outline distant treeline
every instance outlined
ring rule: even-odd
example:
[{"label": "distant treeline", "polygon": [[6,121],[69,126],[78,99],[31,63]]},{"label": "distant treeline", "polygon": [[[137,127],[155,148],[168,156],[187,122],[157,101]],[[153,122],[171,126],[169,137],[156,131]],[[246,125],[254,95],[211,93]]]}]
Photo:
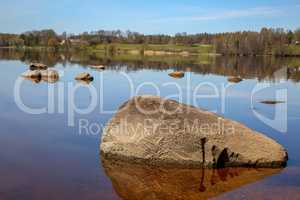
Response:
[{"label": "distant treeline", "polygon": [[216,34],[204,33],[195,34],[179,33],[173,36],[169,35],[147,35],[129,31],[123,32],[119,30],[115,31],[107,31],[103,30],[90,32],[85,32],[81,34],[66,34],[68,33],[58,34],[51,30],[31,31],[20,34],[0,34],[0,47],[49,47],[57,49],[65,49],[94,46],[106,44],[128,44],[144,46],[145,45],[179,45],[190,46],[202,44],[213,46],[215,53],[227,55],[250,55],[254,56],[259,55],[275,55],[279,56],[300,55],[299,44],[300,46],[300,29],[293,31],[280,28],[274,29],[263,28],[260,32],[247,31],[239,32],[217,33]]}]

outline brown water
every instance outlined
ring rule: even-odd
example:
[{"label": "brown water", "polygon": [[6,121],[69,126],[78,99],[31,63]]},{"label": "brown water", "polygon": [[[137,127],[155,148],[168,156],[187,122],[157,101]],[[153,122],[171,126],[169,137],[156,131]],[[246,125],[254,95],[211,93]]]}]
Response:
[{"label": "brown water", "polygon": [[[299,147],[300,137],[299,133],[300,123],[300,59],[253,58],[171,57],[110,56],[82,53],[29,52],[6,50],[0,50],[1,83],[0,97],[0,199],[29,199],[162,199],[299,199],[300,189],[300,158]],[[101,133],[94,124],[105,125],[119,106],[131,97],[132,85],[134,94],[158,94],[152,84],[138,88],[142,83],[152,82],[160,91],[160,96],[166,97],[178,92],[177,88],[164,84],[169,82],[178,84],[182,89],[183,95],[182,102],[187,103],[216,112],[224,116],[241,122],[253,129],[262,132],[282,144],[288,151],[290,160],[286,169],[225,169],[221,170],[195,169],[172,169],[154,168],[104,160],[99,155]],[[89,72],[96,78],[91,84],[78,89],[74,95],[74,104],[80,109],[88,106],[92,98],[87,89],[92,87],[96,89],[97,99],[97,107],[87,114],[75,114],[71,119],[75,124],[70,125],[70,111],[67,107],[71,101],[68,94],[69,89],[76,86],[74,78],[80,72]],[[274,99],[276,90],[285,89],[287,93],[287,102],[280,106],[286,106],[287,122],[287,131],[282,131],[263,122],[254,111],[270,119],[275,118],[277,106],[260,104],[259,100]],[[226,94],[224,106],[221,97],[208,98],[192,101],[187,94],[195,91],[196,85],[207,82],[214,84],[218,89],[227,84],[228,76],[240,76],[245,80],[231,86]],[[44,81],[37,83],[27,80],[20,79],[20,74],[27,70],[30,61],[44,62],[61,73],[59,81],[51,84]],[[30,114],[21,109],[15,96],[16,86],[20,86],[19,91],[23,103],[33,108],[43,108],[52,102],[50,96],[54,97],[54,109],[41,114]],[[166,75],[174,69],[187,71],[183,79],[174,79]],[[251,106],[251,92],[255,86],[261,86],[270,82],[270,87],[255,93],[254,105]],[[106,71],[99,71],[88,68],[90,64],[107,66]],[[87,119],[92,131],[80,128],[81,121]],[[279,119],[276,123],[284,122],[284,108],[278,115]],[[206,94],[211,92],[210,88],[205,87],[200,91]],[[284,68],[285,74],[279,71]],[[64,93],[58,90],[64,88]],[[48,92],[53,89],[53,95]]]}]

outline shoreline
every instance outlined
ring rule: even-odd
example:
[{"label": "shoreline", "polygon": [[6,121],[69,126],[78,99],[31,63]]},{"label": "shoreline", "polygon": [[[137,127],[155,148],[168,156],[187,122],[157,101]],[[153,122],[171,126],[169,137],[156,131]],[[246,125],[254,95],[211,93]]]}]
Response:
[{"label": "shoreline", "polygon": [[[0,49],[8,49],[25,51],[26,50],[41,50],[61,52],[77,52],[81,51],[83,52],[98,53],[96,52],[112,55],[130,55],[153,56],[175,56],[173,55],[185,57],[192,56],[213,56],[236,57],[273,57],[284,58],[289,57],[300,58],[300,54],[285,54],[281,55],[271,54],[259,54],[255,55],[251,54],[226,54],[218,53],[214,52],[213,47],[205,52],[197,52],[187,49],[193,47],[185,46],[179,46],[183,49],[159,49],[164,45],[157,45],[158,49],[152,49],[151,47],[148,49],[140,49],[143,45],[126,44],[127,49],[117,44],[111,44],[104,47],[103,45],[99,48],[94,46],[72,47],[68,49],[63,48],[59,47],[35,46],[26,46],[18,47],[12,46],[0,47]],[[112,53],[107,47],[115,46],[116,49]],[[156,46],[155,44],[151,46]]]}]

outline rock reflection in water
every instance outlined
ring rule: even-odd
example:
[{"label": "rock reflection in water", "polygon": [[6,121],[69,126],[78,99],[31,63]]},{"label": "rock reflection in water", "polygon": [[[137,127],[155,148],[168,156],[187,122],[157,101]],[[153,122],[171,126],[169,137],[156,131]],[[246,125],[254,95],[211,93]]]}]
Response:
[{"label": "rock reflection in water", "polygon": [[37,84],[41,82],[42,78],[41,80],[41,77],[22,77],[26,80],[32,81],[32,82]]},{"label": "rock reflection in water", "polygon": [[265,169],[243,168],[208,169],[182,169],[158,168],[142,165],[132,164],[113,160],[109,160],[102,158],[102,162],[106,175],[109,177],[116,192],[122,199],[131,200],[147,199],[151,200],[164,199],[185,199],[190,200],[211,198],[233,190],[247,184],[253,183],[272,175],[279,173],[282,169]]},{"label": "rock reflection in water", "polygon": [[78,80],[77,82],[83,85],[88,85],[93,81],[91,80]]},{"label": "rock reflection in water", "polygon": [[55,83],[60,79],[56,78],[50,78],[46,77],[40,78],[25,78],[24,76],[24,79],[31,81],[34,83],[36,83],[36,84],[41,82],[42,81],[53,84],[54,83]]},{"label": "rock reflection in water", "polygon": [[60,78],[52,77],[42,77],[42,80],[48,83],[56,83],[59,79]]}]

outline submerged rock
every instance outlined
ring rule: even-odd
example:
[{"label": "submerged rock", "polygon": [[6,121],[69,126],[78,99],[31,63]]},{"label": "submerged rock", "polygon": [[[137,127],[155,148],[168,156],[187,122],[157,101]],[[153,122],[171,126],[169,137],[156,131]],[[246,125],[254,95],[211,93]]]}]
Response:
[{"label": "submerged rock", "polygon": [[203,169],[165,168],[134,164],[120,161],[102,159],[102,165],[106,174],[110,179],[115,190],[121,199],[134,200],[138,200],[147,198],[147,200],[153,200],[162,199],[175,200],[179,199],[184,200],[190,200],[209,199],[239,188],[248,184],[254,183],[270,176],[280,173],[281,169],[265,169],[243,168],[208,169]]},{"label": "submerged rock", "polygon": [[79,74],[75,77],[75,80],[82,81],[93,81],[93,77],[88,73],[84,72]]},{"label": "submerged rock", "polygon": [[152,165],[173,165],[180,166],[197,167],[201,166],[208,167],[249,166],[258,167],[280,167],[285,165],[287,160],[287,154],[284,148],[275,141],[260,133],[254,131],[239,123],[200,109],[171,100],[164,99],[154,96],[140,96],[133,98],[121,106],[118,111],[106,127],[102,135],[101,152],[105,158],[114,158],[141,163],[146,163]]},{"label": "submerged rock", "polygon": [[265,101],[260,101],[260,103],[267,104],[271,104],[272,105],[276,104],[285,103],[284,101],[270,100],[263,100]]},{"label": "submerged rock", "polygon": [[180,71],[177,71],[169,73],[169,77],[170,76],[174,78],[183,78],[184,76],[184,72]]},{"label": "submerged rock", "polygon": [[40,63],[31,63],[29,66],[31,70],[46,70],[48,68],[47,65]]},{"label": "submerged rock", "polygon": [[229,77],[228,80],[228,82],[237,83],[241,82],[242,80],[243,82],[243,79],[239,77]]}]

